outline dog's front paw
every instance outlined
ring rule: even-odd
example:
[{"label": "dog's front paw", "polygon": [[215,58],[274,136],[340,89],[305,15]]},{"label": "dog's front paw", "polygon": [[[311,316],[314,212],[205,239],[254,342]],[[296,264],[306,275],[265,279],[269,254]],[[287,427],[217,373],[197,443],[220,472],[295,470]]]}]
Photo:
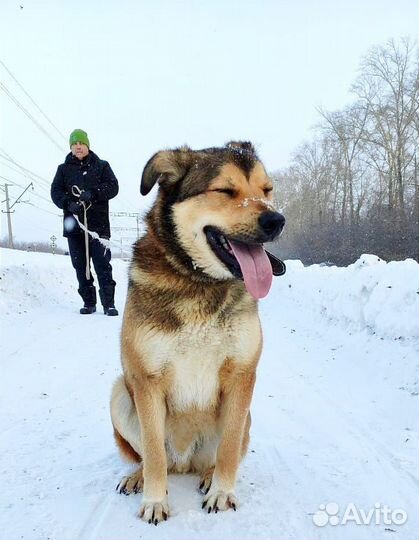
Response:
[{"label": "dog's front paw", "polygon": [[228,493],[222,490],[218,490],[211,493],[211,490],[203,500],[202,507],[204,509],[209,513],[227,510],[231,508],[236,511],[238,504],[237,498],[233,492]]},{"label": "dog's front paw", "polygon": [[150,524],[156,525],[162,521],[167,521],[169,514],[169,507],[167,501],[161,501],[157,502],[149,501],[144,501],[141,505],[138,514],[139,517]]}]

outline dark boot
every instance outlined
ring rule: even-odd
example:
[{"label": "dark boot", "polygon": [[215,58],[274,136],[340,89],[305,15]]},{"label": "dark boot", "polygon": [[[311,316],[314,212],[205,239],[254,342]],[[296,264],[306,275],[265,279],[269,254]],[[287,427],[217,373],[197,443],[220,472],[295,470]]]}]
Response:
[{"label": "dark boot", "polygon": [[115,284],[111,284],[100,289],[99,292],[105,315],[112,316],[116,316],[119,314],[117,310],[114,305],[114,300]]},{"label": "dark boot", "polygon": [[118,316],[119,314],[118,310],[114,307],[107,307],[109,308],[104,308],[104,314],[110,316]]},{"label": "dark boot", "polygon": [[96,306],[85,306],[80,309],[80,314],[92,314],[96,312]]},{"label": "dark boot", "polygon": [[85,287],[78,290],[78,291],[84,302],[84,307],[80,309],[80,314],[93,314],[96,310],[96,303],[97,299],[96,292],[94,285],[90,285]]}]

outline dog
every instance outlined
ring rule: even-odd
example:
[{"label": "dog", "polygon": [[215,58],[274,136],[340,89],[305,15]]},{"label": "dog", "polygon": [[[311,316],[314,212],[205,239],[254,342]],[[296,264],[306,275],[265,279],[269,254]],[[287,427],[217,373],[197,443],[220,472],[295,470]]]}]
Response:
[{"label": "dog", "polygon": [[169,517],[167,474],[172,472],[183,473],[192,472],[200,474],[199,488],[204,495],[202,506],[208,513],[237,508],[235,484],[238,467],[248,448],[251,419],[249,411],[262,344],[262,335],[256,301],[268,293],[273,276],[284,273],[284,264],[263,248],[263,243],[273,241],[284,228],[285,218],[272,207],[273,184],[250,142],[231,142],[222,147],[193,151],[188,147],[159,151],[147,163],[142,174],[141,193],[146,196],[157,182],[159,186],[157,198],[146,218],[147,232],[134,246],[121,334],[121,358],[123,374],[114,384],[111,399],[111,416],[116,442],[123,457],[138,464],[138,470],[120,481],[116,490],[125,494],[144,492],[138,516],[155,525]]}]

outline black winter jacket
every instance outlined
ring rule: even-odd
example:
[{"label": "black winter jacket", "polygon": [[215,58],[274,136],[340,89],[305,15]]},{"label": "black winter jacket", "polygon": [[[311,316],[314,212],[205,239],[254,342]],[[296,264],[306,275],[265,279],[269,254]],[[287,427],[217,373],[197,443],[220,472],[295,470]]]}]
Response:
[{"label": "black winter jacket", "polygon": [[[72,193],[72,186],[77,186],[81,190],[93,190],[95,197],[91,207],[87,212],[87,226],[89,230],[98,233],[100,237],[110,238],[109,207],[108,200],[116,196],[119,190],[118,182],[108,162],[100,159],[94,152],[90,151],[88,155],[81,161],[70,153],[67,156],[64,163],[58,166],[57,172],[51,186],[51,197],[56,206],[64,210],[64,230],[63,234],[66,238],[71,235],[79,234],[83,232],[72,215],[67,209],[68,202],[79,200]],[[84,215],[82,211],[79,216],[80,221],[84,224]]]}]

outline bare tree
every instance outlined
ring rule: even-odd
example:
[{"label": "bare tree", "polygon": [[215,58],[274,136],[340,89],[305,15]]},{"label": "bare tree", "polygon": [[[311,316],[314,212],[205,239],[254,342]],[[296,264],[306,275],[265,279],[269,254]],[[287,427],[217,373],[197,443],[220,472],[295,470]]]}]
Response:
[{"label": "bare tree", "polygon": [[369,111],[368,125],[364,132],[363,140],[371,145],[371,154],[378,151],[381,156],[381,161],[385,161],[387,166],[388,192],[388,202],[390,210],[395,206],[404,220],[405,216],[405,203],[404,199],[406,179],[406,172],[413,159],[415,143],[412,133],[418,113],[419,76],[417,61],[413,66],[411,61],[414,47],[407,38],[398,43],[391,39],[386,45],[373,48],[363,61],[361,65],[361,74],[352,88]]},{"label": "bare tree", "polygon": [[341,216],[342,223],[346,219],[347,205],[349,209],[348,215],[351,234],[351,239],[353,236],[353,230],[355,219],[354,183],[355,177],[354,164],[360,152],[360,143],[363,136],[366,123],[368,117],[369,107],[360,103],[356,103],[342,111],[332,112],[328,112],[321,108],[317,109],[325,121],[323,129],[327,132],[332,132],[336,137],[341,147],[341,151],[344,159],[343,196]]},{"label": "bare tree", "polygon": [[313,139],[301,145],[294,154],[291,165],[274,177],[278,190],[277,197],[288,219],[284,235],[281,239],[282,256],[298,257],[307,263],[329,260],[339,264],[347,264],[364,252],[368,251],[389,259],[401,259],[408,256],[419,258],[419,187],[418,172],[419,150],[419,60],[417,48],[406,39],[398,42],[392,41],[371,50],[361,62],[360,73],[352,89],[356,96],[354,103],[339,111],[330,112],[324,109],[318,109],[321,119]]}]

